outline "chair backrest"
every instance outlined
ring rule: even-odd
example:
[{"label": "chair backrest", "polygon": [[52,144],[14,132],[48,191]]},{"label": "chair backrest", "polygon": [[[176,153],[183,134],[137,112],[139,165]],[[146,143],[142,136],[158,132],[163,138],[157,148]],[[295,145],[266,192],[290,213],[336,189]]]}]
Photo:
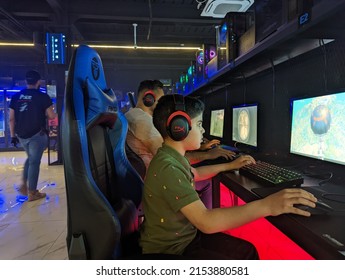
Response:
[{"label": "chair backrest", "polygon": [[121,241],[125,235],[137,231],[137,223],[138,207],[141,201],[143,183],[140,177],[127,160],[125,150],[125,142],[127,130],[127,123],[123,115],[119,112],[116,97],[112,90],[107,88],[101,60],[97,52],[89,47],[81,45],[75,50],[69,68],[63,112],[62,127],[62,148],[63,152],[68,215],[67,236],[67,243],[70,259],[109,259],[121,257]]},{"label": "chair backrest", "polygon": [[132,109],[133,108],[136,106],[136,102],[134,92],[127,92],[127,95],[129,99]]}]

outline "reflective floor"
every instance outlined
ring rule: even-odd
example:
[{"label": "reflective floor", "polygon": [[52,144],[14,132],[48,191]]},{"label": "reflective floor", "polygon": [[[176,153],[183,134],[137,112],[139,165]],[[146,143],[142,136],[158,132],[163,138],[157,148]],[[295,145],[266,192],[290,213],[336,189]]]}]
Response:
[{"label": "reflective floor", "polygon": [[[21,181],[21,176],[26,156],[24,152],[0,152],[0,260],[68,260],[66,242],[67,210],[63,165],[48,165],[48,153],[44,153],[41,165],[38,189],[48,194],[45,199],[29,202],[16,191]],[[264,219],[260,219],[239,228],[224,232],[251,241],[257,247],[261,259],[272,260],[292,260],[313,259],[309,255],[283,234]],[[235,199],[225,186],[221,186],[221,207],[228,207],[234,205]],[[54,162],[54,153],[50,158],[50,162]]]},{"label": "reflective floor", "polygon": [[[40,260],[47,259],[52,260],[59,260],[68,259],[66,245],[66,224],[67,218],[66,199],[63,170],[63,165],[48,165],[48,153],[44,153],[42,160],[39,179],[38,190],[47,193],[47,198],[27,203],[26,197],[20,196],[16,190],[21,181],[21,176],[24,162],[26,158],[25,152],[0,152],[0,259],[13,260],[19,259]],[[50,155],[51,162],[54,155]]]}]

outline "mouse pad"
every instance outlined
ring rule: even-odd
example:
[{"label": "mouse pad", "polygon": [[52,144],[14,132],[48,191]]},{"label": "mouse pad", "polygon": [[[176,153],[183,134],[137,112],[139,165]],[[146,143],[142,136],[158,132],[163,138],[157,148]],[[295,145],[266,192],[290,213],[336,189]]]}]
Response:
[{"label": "mouse pad", "polygon": [[[250,190],[252,191],[260,197],[263,198],[268,196],[281,190],[287,188],[285,187],[270,187],[266,188],[254,188]],[[303,187],[301,188],[311,193],[317,198],[321,198],[323,192],[325,191],[320,190],[310,187]]]},{"label": "mouse pad", "polygon": [[[260,197],[263,198],[268,196],[285,188],[283,187],[272,187],[270,188],[253,188],[252,191]],[[327,214],[333,211],[333,209],[328,209],[321,206],[316,205],[318,206],[315,208],[311,208],[307,206],[301,205],[297,205],[299,206],[295,206],[295,207],[308,211],[312,214]],[[316,189],[312,187],[303,187],[301,188],[311,193],[319,200],[322,198],[322,194],[326,192]]]}]

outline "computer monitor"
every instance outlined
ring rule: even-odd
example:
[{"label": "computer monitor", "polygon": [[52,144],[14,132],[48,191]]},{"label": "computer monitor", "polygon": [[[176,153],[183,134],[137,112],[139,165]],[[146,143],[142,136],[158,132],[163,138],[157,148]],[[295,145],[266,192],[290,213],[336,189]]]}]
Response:
[{"label": "computer monitor", "polygon": [[345,132],[344,128],[345,118],[345,91],[316,97],[296,99],[292,101],[292,115],[291,130],[290,153],[317,159],[345,165],[345,151],[344,147],[345,139]]},{"label": "computer monitor", "polygon": [[46,85],[47,90],[47,94],[48,94],[50,98],[56,98],[57,96],[57,94],[56,85],[48,85],[50,84]]},{"label": "computer monitor", "polygon": [[240,105],[234,106],[232,108],[233,117],[232,136],[232,141],[255,147],[257,147],[257,118],[258,104],[244,104]]},{"label": "computer monitor", "polygon": [[224,109],[219,109],[215,110],[211,110],[210,127],[210,135],[213,136],[223,138],[224,120]]}]

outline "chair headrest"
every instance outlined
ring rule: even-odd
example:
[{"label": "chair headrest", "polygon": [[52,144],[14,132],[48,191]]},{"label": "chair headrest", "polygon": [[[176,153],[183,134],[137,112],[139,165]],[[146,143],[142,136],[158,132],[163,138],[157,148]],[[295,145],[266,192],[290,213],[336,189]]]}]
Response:
[{"label": "chair headrest", "polygon": [[87,99],[86,116],[86,127],[89,128],[95,125],[99,125],[100,124],[112,128],[116,122],[118,109],[118,105],[117,100],[115,94],[112,89],[102,90],[92,79],[86,78],[85,83],[85,87]]}]

